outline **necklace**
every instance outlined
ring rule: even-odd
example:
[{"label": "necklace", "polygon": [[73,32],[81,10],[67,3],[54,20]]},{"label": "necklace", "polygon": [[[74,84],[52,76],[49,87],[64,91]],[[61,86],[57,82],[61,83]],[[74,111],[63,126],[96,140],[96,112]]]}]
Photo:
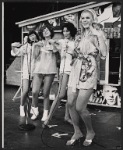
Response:
[{"label": "necklace", "polygon": [[87,31],[83,33],[83,37],[87,37],[88,36],[92,33],[90,29],[87,33]]}]

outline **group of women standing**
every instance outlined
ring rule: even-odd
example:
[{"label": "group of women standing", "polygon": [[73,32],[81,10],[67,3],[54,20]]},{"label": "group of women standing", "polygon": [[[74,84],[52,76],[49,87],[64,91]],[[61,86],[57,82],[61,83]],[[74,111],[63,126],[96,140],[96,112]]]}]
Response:
[{"label": "group of women standing", "polygon": [[[56,108],[58,107],[60,100],[64,97],[67,89],[67,101],[66,106],[65,119],[69,121],[73,125],[74,129],[74,133],[70,140],[65,145],[74,145],[76,141],[83,137],[83,134],[80,129],[79,124],[79,118],[83,119],[86,128],[86,132],[85,139],[83,143],[84,146],[90,146],[95,135],[95,133],[92,127],[91,117],[87,109],[87,104],[91,95],[96,87],[99,75],[98,76],[99,68],[99,57],[105,58],[107,53],[106,45],[101,33],[93,28],[93,24],[97,18],[96,17],[96,13],[91,9],[87,9],[82,12],[80,18],[81,31],[81,35],[76,36],[77,30],[72,23],[67,22],[63,24],[62,31],[64,39],[56,40],[53,39],[53,33],[52,29],[48,26],[44,27],[41,32],[41,36],[42,40],[40,42],[37,37],[33,32],[33,37],[35,37],[35,42],[32,43],[32,62],[34,62],[33,66],[34,70],[33,69],[32,88],[32,102],[31,111],[32,115],[31,119],[36,119],[39,114],[38,107],[38,96],[41,85],[44,80],[43,92],[44,100],[44,107],[43,116],[41,120],[44,121],[44,125],[48,125]],[[49,113],[49,97],[50,89],[56,73],[57,73],[56,58],[56,52],[59,52],[61,57],[60,70],[59,90],[55,100],[53,102]],[[20,115],[24,116],[23,108],[24,104],[24,99],[25,101],[27,95],[28,79],[26,81],[23,85],[23,92],[22,99],[20,107]],[[30,52],[26,52],[24,57],[27,57]],[[22,47],[15,51],[22,51]],[[30,40],[30,35],[28,37]]]}]

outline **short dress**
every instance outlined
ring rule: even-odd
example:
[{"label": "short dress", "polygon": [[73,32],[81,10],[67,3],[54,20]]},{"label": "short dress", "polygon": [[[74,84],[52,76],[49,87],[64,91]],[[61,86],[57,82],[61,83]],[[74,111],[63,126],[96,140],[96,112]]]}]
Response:
[{"label": "short dress", "polygon": [[[72,60],[72,55],[74,51],[74,40],[70,40],[72,41],[65,39],[61,39],[60,41],[59,39],[60,46],[61,44],[61,49],[60,53],[61,57],[60,69],[60,73],[65,73],[69,75],[71,71],[71,66],[72,68],[71,64]],[[68,49],[68,54],[67,52]]]},{"label": "short dress", "polygon": [[16,56],[23,56],[23,60],[22,75],[22,79],[29,79],[29,73],[32,79],[35,63],[34,65],[34,60],[32,56],[33,50],[33,46],[32,46],[28,43],[27,43],[23,45],[19,48],[18,47],[16,52],[15,54],[13,50],[11,50],[11,55]]},{"label": "short dress", "polygon": [[50,74],[56,74],[57,72],[56,56],[54,52],[53,51],[53,47],[54,49],[53,45],[52,45],[48,43],[45,45],[45,42],[43,41],[42,40],[43,46],[40,47],[40,53],[36,60],[35,61],[35,65],[34,74],[41,74],[45,75]]},{"label": "short dress", "polygon": [[92,38],[94,38],[94,36],[93,35],[89,36],[82,36],[81,39],[80,38],[76,47],[77,51],[79,51],[78,57],[75,60],[72,66],[72,67],[69,79],[68,86],[68,87],[72,87],[72,92],[76,92],[76,89],[96,89],[97,85],[98,77],[98,64],[100,53],[98,49],[96,48],[97,46],[92,42]]}]

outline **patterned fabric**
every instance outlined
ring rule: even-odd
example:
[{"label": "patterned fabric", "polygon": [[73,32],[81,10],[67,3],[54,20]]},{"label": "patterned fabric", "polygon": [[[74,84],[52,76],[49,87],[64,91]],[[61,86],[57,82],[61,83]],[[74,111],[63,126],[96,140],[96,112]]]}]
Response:
[{"label": "patterned fabric", "polygon": [[70,65],[72,61],[72,56],[74,49],[74,43],[73,39],[72,41],[65,39],[61,39],[60,41],[59,39],[60,46],[59,50],[60,49],[61,60],[60,67],[60,73],[64,73],[62,72],[69,74],[70,74],[71,69],[71,65]]},{"label": "patterned fabric", "polygon": [[72,87],[73,92],[76,92],[76,89],[96,89],[97,82],[98,78],[98,61],[99,51],[93,41],[94,41],[95,36],[91,35],[84,37],[86,36],[78,37],[75,43],[77,55],[77,58],[74,59],[71,72],[69,79],[68,87]]}]

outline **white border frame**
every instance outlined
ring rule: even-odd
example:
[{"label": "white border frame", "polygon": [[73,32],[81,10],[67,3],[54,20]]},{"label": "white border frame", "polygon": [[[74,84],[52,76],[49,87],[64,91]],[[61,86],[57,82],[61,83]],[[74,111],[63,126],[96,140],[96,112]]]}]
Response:
[{"label": "white border frame", "polygon": [[[2,87],[4,87],[4,2],[2,2]],[[2,148],[4,148],[4,88],[2,88]]]}]

